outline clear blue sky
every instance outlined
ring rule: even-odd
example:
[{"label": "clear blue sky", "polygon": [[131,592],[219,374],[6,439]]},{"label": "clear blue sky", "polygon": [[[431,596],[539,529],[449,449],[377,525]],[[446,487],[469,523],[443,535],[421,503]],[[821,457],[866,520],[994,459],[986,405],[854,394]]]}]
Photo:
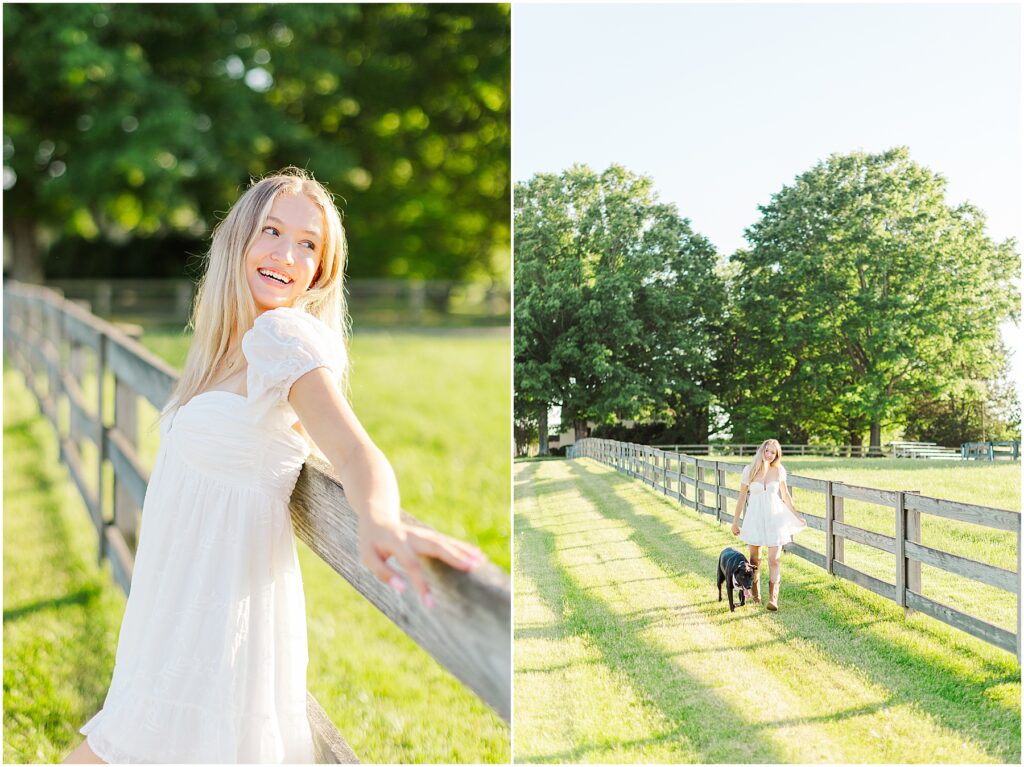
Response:
[{"label": "clear blue sky", "polygon": [[743,233],[775,191],[832,153],[860,149],[874,153],[899,144],[908,146],[914,159],[947,178],[949,202],[971,201],[988,215],[988,232],[995,240],[1021,236],[1021,7],[1015,4],[565,5],[515,5],[513,9],[513,177],[519,182],[540,171],[557,172],[579,161],[599,171],[614,162],[652,178],[662,200],[669,201],[725,254],[744,244]]}]

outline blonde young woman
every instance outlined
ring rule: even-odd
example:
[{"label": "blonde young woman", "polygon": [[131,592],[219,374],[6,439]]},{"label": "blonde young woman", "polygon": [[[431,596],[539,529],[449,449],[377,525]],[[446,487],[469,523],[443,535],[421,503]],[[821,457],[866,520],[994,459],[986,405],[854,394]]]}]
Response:
[{"label": "blonde young woman", "polygon": [[[783,545],[789,542],[794,535],[806,527],[806,521],[796,511],[786,483],[786,471],[781,462],[781,446],[776,439],[767,439],[760,445],[751,464],[744,468],[741,476],[739,497],[736,506],[731,532],[750,546],[750,561],[755,570],[752,593],[755,602],[760,602],[760,549],[768,547],[769,577],[769,598],[766,608],[772,611],[778,610],[780,582],[780,562]],[[742,527],[738,524],[742,513],[743,517]]]},{"label": "blonde young woman", "polygon": [[287,169],[251,185],[217,226],[192,317],[193,341],[181,379],[161,416],[159,452],[146,495],[132,585],[120,632],[113,678],[102,709],[79,730],[88,737],[65,762],[237,763],[314,762],[313,742],[306,715],[307,641],[303,592],[287,499],[313,443],[329,460],[359,518],[361,563],[399,592],[407,586],[387,560],[393,555],[428,608],[433,604],[417,556],[434,557],[467,571],[484,559],[475,547],[401,523],[397,482],[391,466],[361,426],[341,391],[346,369],[345,307],[342,280],[347,247],[340,217],[326,189],[298,169]]}]

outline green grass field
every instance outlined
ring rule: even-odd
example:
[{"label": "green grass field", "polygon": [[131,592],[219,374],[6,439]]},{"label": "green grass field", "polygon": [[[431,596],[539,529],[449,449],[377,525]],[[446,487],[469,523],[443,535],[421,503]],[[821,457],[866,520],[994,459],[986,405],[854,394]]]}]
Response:
[{"label": "green grass field", "polygon": [[[96,541],[84,506],[57,460],[56,440],[17,373],[5,369],[4,610],[5,762],[57,762],[82,739],[76,730],[101,707],[112,668],[125,598],[109,576],[109,565],[96,568]],[[397,332],[356,336],[352,345],[352,401],[357,414],[397,470],[405,510],[443,531],[475,542],[499,565],[509,568],[509,344],[507,336],[429,336]],[[305,587],[310,649],[309,688],[362,760],[380,762],[508,762],[509,728],[300,542],[298,546]],[[179,368],[188,342],[169,334],[144,337],[144,343]],[[143,461],[151,468],[157,445],[155,433],[146,430],[156,411],[140,407]],[[85,454],[88,476],[95,474],[95,455]],[[87,380],[86,397],[95,398],[95,380]]]},{"label": "green grass field", "polygon": [[[515,758],[517,762],[883,763],[887,762],[1020,763],[1020,667],[1011,655],[918,613],[906,618],[898,606],[794,556],[783,556],[780,612],[772,613],[751,603],[733,613],[716,597],[715,572],[720,549],[736,543],[728,528],[601,464],[586,460],[525,462],[515,464]],[[846,480],[879,487],[905,478],[898,473],[871,482],[843,474]],[[810,468],[786,461],[791,473],[811,474]]]}]

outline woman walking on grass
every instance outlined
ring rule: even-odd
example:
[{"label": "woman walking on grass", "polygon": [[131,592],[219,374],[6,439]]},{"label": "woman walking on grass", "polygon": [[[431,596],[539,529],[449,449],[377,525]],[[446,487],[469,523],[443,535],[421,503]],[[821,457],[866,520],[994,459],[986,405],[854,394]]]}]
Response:
[{"label": "woman walking on grass", "polygon": [[[767,439],[760,445],[751,464],[743,469],[740,482],[740,490],[731,531],[750,546],[750,562],[754,569],[752,595],[755,602],[760,603],[760,549],[768,546],[769,576],[769,598],[766,609],[777,611],[780,585],[780,562],[783,545],[791,540],[793,535],[806,528],[806,522],[796,511],[786,483],[786,471],[781,462],[782,453],[780,443],[774,439]],[[743,517],[742,528],[739,522],[742,513]]]},{"label": "woman walking on grass", "polygon": [[159,452],[146,494],[131,590],[121,626],[112,681],[102,709],[79,730],[88,737],[65,762],[237,763],[312,762],[315,754],[306,712],[307,641],[304,597],[288,504],[298,474],[314,443],[330,462],[358,516],[361,563],[399,592],[406,584],[386,560],[394,556],[428,608],[433,604],[417,556],[435,557],[462,571],[475,567],[484,557],[475,547],[401,522],[398,486],[391,465],[363,429],[342,393],[346,367],[346,317],[342,282],[347,247],[340,217],[326,188],[301,171],[291,168],[252,184],[216,228],[192,317],[193,339],[184,371],[161,418]]}]

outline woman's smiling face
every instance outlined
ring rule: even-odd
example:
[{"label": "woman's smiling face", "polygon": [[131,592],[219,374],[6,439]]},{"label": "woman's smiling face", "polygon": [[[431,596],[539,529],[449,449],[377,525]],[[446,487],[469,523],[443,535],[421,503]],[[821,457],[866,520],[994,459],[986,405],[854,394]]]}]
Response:
[{"label": "woman's smiling face", "polygon": [[773,462],[777,455],[776,448],[770,444],[765,446],[763,456],[765,461],[769,463]]},{"label": "woman's smiling face", "polygon": [[313,283],[320,267],[323,244],[324,223],[321,211],[313,201],[301,194],[281,194],[275,200],[259,234],[246,256],[246,279],[259,313],[282,306],[291,306]]}]

